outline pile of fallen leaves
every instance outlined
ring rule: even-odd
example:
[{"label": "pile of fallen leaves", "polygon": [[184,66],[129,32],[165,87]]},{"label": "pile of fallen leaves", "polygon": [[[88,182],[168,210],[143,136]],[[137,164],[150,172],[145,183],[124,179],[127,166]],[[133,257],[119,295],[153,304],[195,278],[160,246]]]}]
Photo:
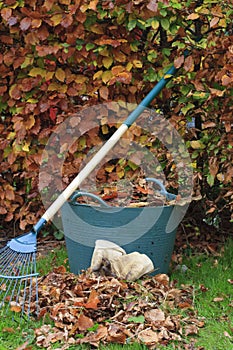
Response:
[{"label": "pile of fallen leaves", "polygon": [[67,272],[64,266],[55,269],[40,281],[39,288],[40,318],[49,316],[54,322],[54,326],[46,324],[35,330],[36,342],[39,347],[49,349],[54,342],[61,342],[63,350],[68,349],[70,345],[88,343],[95,347],[101,344],[114,343],[124,344],[136,342],[143,344],[154,350],[158,344],[166,345],[170,342],[176,340],[187,346],[187,336],[198,334],[198,329],[204,326],[204,321],[198,318],[193,306],[193,286],[176,287],[176,283],[169,281],[168,275],[162,274],[151,277],[146,276],[137,282],[128,282],[105,276],[97,276],[87,270],[78,276]]}]

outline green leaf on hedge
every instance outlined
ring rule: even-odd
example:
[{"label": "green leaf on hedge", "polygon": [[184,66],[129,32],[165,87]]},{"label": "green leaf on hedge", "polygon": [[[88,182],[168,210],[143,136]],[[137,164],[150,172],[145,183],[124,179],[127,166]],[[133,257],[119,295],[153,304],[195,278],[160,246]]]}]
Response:
[{"label": "green leaf on hedge", "polygon": [[95,44],[91,43],[87,43],[85,47],[87,51],[89,51],[95,47]]},{"label": "green leaf on hedge", "polygon": [[158,54],[155,50],[150,50],[147,56],[148,61],[151,62],[155,62],[156,58],[157,58]]},{"label": "green leaf on hedge", "polygon": [[181,108],[182,113],[185,115],[186,115],[189,110],[194,108],[196,106],[192,103],[188,103],[188,104]]},{"label": "green leaf on hedge", "polygon": [[157,73],[152,67],[148,67],[150,68],[148,69],[146,74],[144,76],[144,81],[148,81],[152,82],[156,81],[158,76],[157,77]]},{"label": "green leaf on hedge", "polygon": [[162,51],[163,55],[167,56],[171,56],[170,55],[171,50],[168,48],[163,48]]},{"label": "green leaf on hedge", "polygon": [[164,30],[168,30],[170,26],[170,23],[168,19],[166,18],[162,18],[160,22]]},{"label": "green leaf on hedge", "polygon": [[209,174],[207,177],[207,183],[212,187],[214,184],[215,177],[213,175]]},{"label": "green leaf on hedge", "polygon": [[130,31],[136,27],[137,23],[137,21],[135,20],[131,20],[130,22],[129,20],[127,27],[129,31]]},{"label": "green leaf on hedge", "polygon": [[153,19],[150,23],[153,29],[156,30],[158,29],[159,25],[159,21],[157,19]]}]

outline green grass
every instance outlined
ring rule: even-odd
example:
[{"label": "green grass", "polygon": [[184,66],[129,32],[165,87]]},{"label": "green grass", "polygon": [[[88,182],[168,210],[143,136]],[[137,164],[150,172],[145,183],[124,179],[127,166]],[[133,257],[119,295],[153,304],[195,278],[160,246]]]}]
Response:
[{"label": "green grass", "polygon": [[[233,278],[233,269],[232,265],[233,257],[233,240],[225,244],[225,249],[220,256],[214,257],[201,254],[192,255],[183,258],[182,264],[189,268],[186,272],[173,269],[171,273],[171,279],[177,280],[179,285],[194,285],[194,297],[195,309],[199,317],[203,317],[205,323],[205,327],[201,328],[197,336],[189,336],[186,340],[188,345],[193,338],[195,342],[194,346],[189,349],[220,350],[229,350],[233,349],[233,286],[230,282]],[[27,321],[18,319],[12,320],[10,316],[5,316],[4,310],[0,310],[0,350],[14,350],[28,342],[28,349],[39,349],[35,344],[34,329],[41,326],[42,323],[50,323],[48,319],[36,322],[33,320]],[[45,274],[54,266],[65,265],[67,262],[66,250],[62,248],[53,251],[46,257],[39,259],[38,264],[38,270],[41,274]],[[101,350],[145,350],[148,348],[140,344],[125,345],[109,344],[107,347],[101,346]],[[174,343],[167,346],[165,350],[183,349],[179,343]],[[80,349],[87,350],[92,348],[89,346],[77,346],[68,348],[71,350]],[[62,347],[61,344],[54,344],[52,348],[57,349]],[[165,348],[158,345],[157,350]]]},{"label": "green grass", "polygon": [[[200,330],[196,345],[203,346],[205,350],[228,350],[233,349],[233,285],[228,281],[233,280],[233,241],[229,241],[226,245],[220,257],[209,257],[205,255],[190,256],[189,258],[185,258],[182,263],[188,267],[187,273],[175,272],[172,274],[172,278],[178,280],[180,284],[192,284],[196,288],[195,297],[195,308],[198,312],[198,315],[205,318],[205,327]],[[231,340],[227,335],[228,333],[231,337]]]}]

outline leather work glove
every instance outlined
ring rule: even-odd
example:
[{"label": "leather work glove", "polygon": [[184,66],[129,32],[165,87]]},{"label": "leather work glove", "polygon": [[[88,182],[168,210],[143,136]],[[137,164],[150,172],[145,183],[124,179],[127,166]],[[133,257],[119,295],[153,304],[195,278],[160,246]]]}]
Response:
[{"label": "leather work glove", "polygon": [[134,252],[129,254],[116,257],[110,262],[111,266],[111,270],[112,274],[121,279],[125,279],[129,281],[134,281],[138,279],[142,276],[153,271],[154,270],[154,266],[151,260],[147,255],[138,253],[139,252]]},{"label": "leather work glove", "polygon": [[99,271],[102,269],[105,274],[110,274],[110,267],[111,261],[115,258],[121,257],[125,254],[126,254],[125,250],[116,244],[112,242],[105,240],[96,240],[95,244],[95,248],[92,257],[91,264],[91,268],[92,272]]}]

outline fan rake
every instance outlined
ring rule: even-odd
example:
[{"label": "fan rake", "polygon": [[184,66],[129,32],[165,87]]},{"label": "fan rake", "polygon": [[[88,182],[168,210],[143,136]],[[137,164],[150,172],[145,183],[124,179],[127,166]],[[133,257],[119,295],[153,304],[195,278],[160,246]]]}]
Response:
[{"label": "fan rake", "polygon": [[16,252],[7,246],[0,249],[0,268],[1,272],[0,277],[0,307],[4,309],[5,313],[8,313],[10,309],[14,313],[20,313],[22,317],[23,314],[28,316],[32,315],[38,315],[38,274],[36,271],[36,252],[26,253]]}]

